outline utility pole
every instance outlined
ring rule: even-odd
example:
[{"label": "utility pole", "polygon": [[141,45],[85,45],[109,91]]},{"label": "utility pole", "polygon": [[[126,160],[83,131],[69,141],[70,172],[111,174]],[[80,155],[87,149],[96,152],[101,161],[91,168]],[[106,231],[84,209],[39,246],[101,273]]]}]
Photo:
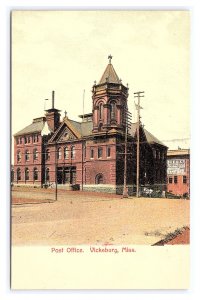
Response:
[{"label": "utility pole", "polygon": [[57,149],[57,144],[55,141],[55,186],[56,184],[55,189],[55,199],[57,202],[57,167],[58,159],[57,154],[58,156]]},{"label": "utility pole", "polygon": [[136,181],[136,197],[138,198],[140,195],[139,191],[140,177],[140,109],[142,109],[142,107],[140,107],[140,98],[143,97],[144,97],[144,92],[135,92],[134,94],[134,98],[138,98],[138,103],[136,104],[137,116],[137,158]]},{"label": "utility pole", "polygon": [[127,140],[129,125],[129,119],[131,118],[131,114],[132,113],[128,112],[128,108],[126,106],[125,111],[125,135],[124,158],[124,179],[123,194],[123,198],[128,198],[128,194],[127,181],[127,154],[128,156],[127,149]]}]

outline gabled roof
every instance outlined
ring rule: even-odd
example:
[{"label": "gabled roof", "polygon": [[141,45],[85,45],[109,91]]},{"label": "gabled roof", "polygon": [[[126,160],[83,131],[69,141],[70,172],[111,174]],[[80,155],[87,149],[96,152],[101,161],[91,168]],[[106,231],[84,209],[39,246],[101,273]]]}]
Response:
[{"label": "gabled roof", "polygon": [[24,128],[15,134],[14,135],[14,136],[18,136],[26,134],[36,133],[40,133],[44,127],[45,123],[45,118],[43,117],[39,118],[37,118],[33,119],[33,120],[32,124],[29,125]]},{"label": "gabled roof", "polygon": [[[165,145],[153,135],[148,131],[145,129],[143,129],[144,133],[146,137],[147,142],[150,144],[158,144],[166,147],[166,145]],[[135,123],[131,123],[130,135],[131,134],[133,136],[135,136],[137,127],[137,122]]]},{"label": "gabled roof", "polygon": [[121,82],[115,70],[114,69],[113,65],[110,63],[109,63],[106,68],[98,84],[102,84],[107,82],[111,83],[115,83],[120,84]]}]

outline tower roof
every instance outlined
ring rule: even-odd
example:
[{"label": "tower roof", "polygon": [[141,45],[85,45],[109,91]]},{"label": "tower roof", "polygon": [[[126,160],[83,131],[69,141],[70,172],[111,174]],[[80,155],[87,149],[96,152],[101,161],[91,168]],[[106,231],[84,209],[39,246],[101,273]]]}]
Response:
[{"label": "tower roof", "polygon": [[121,81],[118,76],[112,64],[111,63],[112,56],[107,57],[109,58],[109,63],[106,68],[98,84],[102,84],[107,82],[111,83],[115,83],[120,84],[121,82]]}]

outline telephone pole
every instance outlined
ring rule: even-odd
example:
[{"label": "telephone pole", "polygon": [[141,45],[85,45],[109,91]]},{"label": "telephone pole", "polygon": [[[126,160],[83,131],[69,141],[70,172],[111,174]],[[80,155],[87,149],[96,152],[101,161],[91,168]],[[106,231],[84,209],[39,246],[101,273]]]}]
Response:
[{"label": "telephone pole", "polygon": [[127,154],[128,156],[127,149],[127,145],[128,129],[130,128],[130,124],[131,114],[128,110],[127,106],[125,109],[125,118],[124,122],[125,126],[125,135],[124,152],[124,179],[123,194],[123,198],[128,198],[128,194],[127,181]]},{"label": "telephone pole", "polygon": [[140,98],[143,97],[144,97],[144,92],[135,92],[134,94],[134,98],[137,98],[139,103],[135,104],[137,112],[137,158],[136,181],[136,197],[138,198],[140,195],[139,191],[140,177],[140,109],[142,109],[142,107],[140,107]]}]

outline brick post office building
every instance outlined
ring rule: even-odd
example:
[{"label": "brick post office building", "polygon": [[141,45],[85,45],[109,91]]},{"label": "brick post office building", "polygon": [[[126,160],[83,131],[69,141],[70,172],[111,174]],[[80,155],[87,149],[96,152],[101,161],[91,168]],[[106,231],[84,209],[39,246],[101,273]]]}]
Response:
[{"label": "brick post office building", "polygon": [[190,193],[190,150],[188,149],[178,149],[176,150],[168,150],[167,155],[167,174],[168,178],[167,191],[177,195],[184,196],[184,195],[189,197]]},{"label": "brick post office building", "polygon": [[[35,118],[32,123],[14,135],[14,185],[21,185],[42,186],[45,184],[53,184],[57,183],[58,187],[67,189],[75,187],[87,190],[104,191],[116,193],[122,193],[124,178],[124,147],[126,122],[125,121],[126,117],[128,93],[128,87],[124,85],[116,73],[110,59],[109,63],[106,68],[99,82],[94,84],[92,88],[92,102],[93,106],[92,113],[79,116],[82,120],[78,122],[70,119],[66,116],[61,120],[60,111],[54,107],[54,91],[52,97],[52,108],[47,110],[44,117]],[[167,147],[149,132],[140,123],[140,186],[146,186],[150,185],[165,190],[167,177],[166,166]],[[137,123],[132,123],[128,133],[127,148],[127,184],[130,191],[135,188],[136,180],[136,157]]]}]

